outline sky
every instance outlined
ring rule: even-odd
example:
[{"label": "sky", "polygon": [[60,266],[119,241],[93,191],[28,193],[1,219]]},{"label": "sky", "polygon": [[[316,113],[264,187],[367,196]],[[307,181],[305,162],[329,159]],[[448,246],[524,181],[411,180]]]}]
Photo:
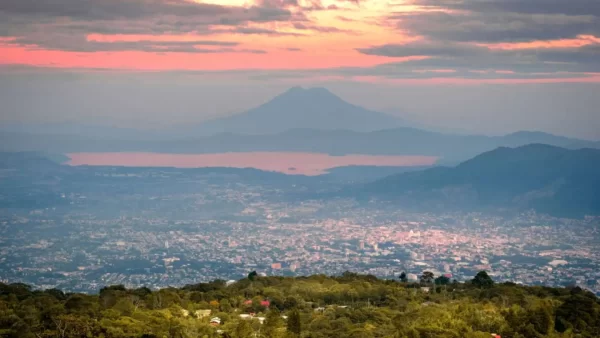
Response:
[{"label": "sky", "polygon": [[192,123],[249,109],[294,85],[323,86],[350,102],[427,124],[452,129],[495,134],[527,129],[600,140],[600,0],[273,0],[1,0],[0,5],[0,98],[3,103],[0,121],[38,123],[69,121],[149,128]]}]

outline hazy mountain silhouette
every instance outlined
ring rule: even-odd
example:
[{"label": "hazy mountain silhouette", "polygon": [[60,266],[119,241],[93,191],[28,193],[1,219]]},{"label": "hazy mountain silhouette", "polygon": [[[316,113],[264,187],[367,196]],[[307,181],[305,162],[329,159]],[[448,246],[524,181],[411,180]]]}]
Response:
[{"label": "hazy mountain silhouette", "polygon": [[87,138],[92,138],[102,140],[118,140],[122,141],[141,140],[159,140],[172,139],[179,136],[174,133],[162,131],[146,130],[130,128],[123,128],[114,126],[94,125],[75,123],[6,123],[0,127],[0,132],[13,133],[19,133],[35,135],[72,136]]},{"label": "hazy mountain silhouette", "polygon": [[466,209],[486,207],[533,209],[551,214],[570,216],[582,216],[587,214],[600,215],[600,150],[596,149],[567,150],[563,148],[539,144],[533,144],[516,148],[503,147],[482,154],[455,167],[440,167],[390,176],[365,186],[355,193],[360,197],[376,198],[396,201],[401,204],[426,208],[455,208]]},{"label": "hazy mountain silhouette", "polygon": [[60,167],[60,163],[69,159],[65,155],[47,154],[37,152],[0,152],[0,169],[17,169],[23,171],[46,171],[56,169]]},{"label": "hazy mountain silhouette", "polygon": [[305,128],[327,130],[342,129],[356,131],[372,131],[381,129],[398,127],[406,125],[402,119],[382,113],[373,111],[348,103],[324,88],[310,88],[294,87],[277,96],[265,104],[242,113],[205,122],[200,125],[189,130],[197,135],[211,135],[219,133],[254,134],[268,134],[277,133],[296,128]]},{"label": "hazy mountain silhouette", "polygon": [[515,147],[535,143],[542,143],[571,149],[588,148],[600,148],[600,143],[575,139],[538,132],[520,132],[503,136],[463,135],[443,134],[411,128],[397,128],[370,132],[362,132],[339,130],[294,129],[275,134],[261,135],[245,135],[224,133],[207,137],[185,138],[166,140],[101,139],[76,135],[49,135],[0,132],[0,151],[41,151],[58,153],[75,152],[112,152],[135,151],[177,153],[208,153],[264,151],[289,151],[326,153],[335,155],[354,154],[389,155],[423,155],[440,157],[440,164],[453,165],[487,151],[500,147]]}]

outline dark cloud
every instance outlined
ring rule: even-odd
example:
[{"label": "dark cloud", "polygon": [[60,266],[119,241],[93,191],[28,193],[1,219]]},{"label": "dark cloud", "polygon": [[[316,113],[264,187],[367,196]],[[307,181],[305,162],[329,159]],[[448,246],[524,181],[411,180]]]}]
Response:
[{"label": "dark cloud", "polygon": [[259,35],[280,36],[302,36],[303,34],[296,33],[290,32],[286,32],[275,30],[257,27],[240,27],[226,31],[240,34],[255,35]]},{"label": "dark cloud", "polygon": [[3,0],[0,4],[0,11],[11,14],[22,15],[35,15],[43,17],[65,17],[78,20],[107,20],[130,19],[141,19],[155,16],[159,14],[166,16],[172,15],[181,17],[226,15],[231,13],[232,8],[217,5],[196,3],[191,1],[179,0],[164,1],[160,0],[57,0],[47,1],[25,0]]},{"label": "dark cloud", "polygon": [[369,55],[375,55],[393,57],[428,56],[461,57],[466,57],[479,54],[487,54],[488,48],[470,44],[461,44],[446,42],[439,42],[439,43],[424,41],[421,41],[404,45],[390,44],[370,47],[368,48],[358,48],[357,51]]},{"label": "dark cloud", "polygon": [[600,19],[592,16],[570,16],[559,14],[548,15],[544,14],[498,13],[457,13],[435,12],[422,12],[417,14],[406,13],[393,15],[389,18],[396,22],[399,28],[407,31],[416,35],[424,36],[434,39],[471,42],[515,42],[569,38],[584,34],[595,35],[600,35]]},{"label": "dark cloud", "polygon": [[412,2],[420,6],[443,8],[485,13],[498,12],[506,12],[528,14],[556,14],[571,15],[575,16],[580,15],[587,15],[600,16],[600,2],[593,0],[482,0],[417,0]]},{"label": "dark cloud", "polygon": [[442,71],[431,68],[422,67],[423,69],[412,67],[402,63],[390,63],[392,64],[379,65],[374,67],[362,68],[341,68],[331,72],[329,75],[344,77],[350,79],[357,77],[376,77],[384,79],[397,80],[430,79],[434,78],[455,79],[468,79],[485,80],[508,79],[527,79],[531,80],[540,79],[582,78],[589,77],[589,75],[568,73],[563,72],[559,73],[554,72],[544,73],[540,72],[534,73],[528,72],[524,73],[516,72],[508,72],[488,70],[479,71],[475,70],[461,69],[446,70]]},{"label": "dark cloud", "polygon": [[304,11],[310,11],[327,10],[332,8],[326,7],[323,5],[321,0],[305,0],[301,2],[297,0],[260,0],[255,3],[260,7],[273,8],[279,8],[296,9]]},{"label": "dark cloud", "polygon": [[302,30],[308,30],[317,32],[322,33],[340,33],[353,34],[357,34],[356,32],[348,30],[340,29],[336,27],[330,26],[323,26],[312,24],[298,23],[294,23],[293,26],[295,29]]},{"label": "dark cloud", "polygon": [[[212,71],[204,70],[185,70],[161,72],[161,76],[166,78],[181,79],[181,75],[200,76],[204,79],[216,79],[223,78],[228,79],[237,78],[247,80],[270,82],[276,80],[307,80],[329,76],[350,81],[357,77],[375,77],[394,80],[409,79],[429,79],[434,78],[488,80],[501,79],[540,79],[585,78],[592,75],[580,72],[558,71],[554,68],[541,66],[535,69],[525,68],[521,71],[505,72],[507,64],[496,64],[502,67],[497,70],[486,68],[479,69],[468,67],[467,62],[456,61],[452,63],[453,69],[440,67],[451,63],[441,63],[435,59],[429,60],[390,63],[369,67],[346,67],[323,69],[253,70],[255,69],[225,70]],[[0,74],[63,74],[67,72],[71,74],[89,74],[90,69],[60,69],[49,67],[34,67],[27,65],[10,65],[4,66],[0,65]],[[103,73],[120,74],[123,70],[97,69],[96,72]],[[135,72],[140,76],[146,74],[151,77],[155,72]]]},{"label": "dark cloud", "polygon": [[[42,38],[38,40],[36,37],[28,37],[24,38],[18,38],[6,43],[16,45],[27,46],[31,49],[61,50],[78,52],[119,51],[143,51],[148,52],[211,53],[234,52],[249,52],[245,49],[235,49],[231,48],[239,45],[239,42],[202,40],[192,41],[150,41],[146,40],[138,41],[130,41],[106,42],[90,41],[84,38],[75,37],[63,38],[51,43]],[[218,48],[205,48],[210,46]]]},{"label": "dark cloud", "polygon": [[585,66],[585,71],[600,72],[600,44],[591,44],[575,49],[543,49],[536,52],[539,58],[549,63],[554,63],[555,67],[559,68],[563,65],[574,66],[576,65]]},{"label": "dark cloud", "polygon": [[600,72],[600,43],[577,48],[552,48],[509,50],[490,49],[470,44],[442,42],[438,43],[430,42],[417,42],[405,45],[385,45],[356,49],[363,54],[393,57],[427,56],[426,59],[397,63],[393,64],[395,68],[405,71],[420,71],[434,69],[451,69],[465,72],[474,71],[512,71],[523,76],[540,73],[589,73]]},{"label": "dark cloud", "polygon": [[41,48],[85,51],[116,50],[120,47],[137,50],[152,51],[165,48],[174,51],[185,51],[196,52],[205,50],[188,45],[164,45],[143,43],[129,44],[102,44],[86,41],[86,36],[93,33],[106,34],[130,34],[151,35],[174,34],[192,34],[207,35],[227,31],[214,26],[231,26],[240,33],[251,34],[284,34],[273,31],[258,31],[250,27],[252,23],[287,22],[302,22],[307,20],[302,10],[292,11],[286,7],[296,5],[295,0],[269,0],[262,5],[247,7],[213,5],[184,0],[59,0],[46,1],[26,0],[1,0],[0,5],[0,36],[17,37],[14,43]]},{"label": "dark cloud", "polygon": [[389,16],[389,20],[393,22],[401,29],[413,34],[431,38],[458,41],[487,42],[507,42],[572,38],[583,34],[600,35],[600,1],[592,0],[450,0],[417,0],[413,3],[425,7],[426,11],[396,13]]},{"label": "dark cloud", "polygon": [[393,64],[383,69],[401,77],[407,76],[407,72],[424,71],[431,69],[453,69],[455,73],[444,73],[443,76],[459,77],[490,76],[500,72],[498,76],[527,78],[545,76],[586,76],[586,73],[600,72],[600,45],[596,43],[578,48],[548,48],[509,50],[489,49],[480,45],[492,43],[508,43],[575,38],[584,35],[600,36],[600,1],[591,0],[415,0],[410,4],[421,6],[420,11],[403,11],[389,15],[386,23],[396,27],[405,33],[421,37],[421,41],[402,45],[383,45],[357,49],[364,54],[394,57],[425,56],[426,59]]}]

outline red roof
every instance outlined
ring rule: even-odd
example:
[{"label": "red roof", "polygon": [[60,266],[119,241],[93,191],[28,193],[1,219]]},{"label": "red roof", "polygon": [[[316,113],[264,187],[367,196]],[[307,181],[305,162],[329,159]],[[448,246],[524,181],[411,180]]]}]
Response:
[{"label": "red roof", "polygon": [[[268,300],[263,300],[259,303],[263,306],[268,307],[270,306],[270,301]],[[252,304],[252,300],[247,300],[243,303],[246,305],[250,305]]]}]

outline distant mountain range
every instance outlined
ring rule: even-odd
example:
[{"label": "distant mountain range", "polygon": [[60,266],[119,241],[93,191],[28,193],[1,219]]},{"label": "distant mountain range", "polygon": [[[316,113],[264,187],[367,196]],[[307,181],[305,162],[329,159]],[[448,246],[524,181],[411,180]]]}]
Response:
[{"label": "distant mountain range", "polygon": [[6,132],[43,135],[82,136],[95,139],[132,141],[151,140],[169,140],[185,138],[197,138],[211,136],[223,133],[249,135],[272,134],[282,133],[291,129],[342,130],[364,132],[417,125],[388,114],[374,111],[348,103],[325,88],[311,88],[294,87],[259,106],[241,113],[206,121],[201,123],[175,127],[166,127],[161,130],[147,130],[109,126],[88,125],[73,123],[46,123],[30,124],[6,123],[0,126],[0,132]]},{"label": "distant mountain range", "polygon": [[82,152],[153,152],[176,153],[207,153],[269,151],[285,151],[327,153],[333,155],[356,154],[385,155],[423,155],[440,157],[440,164],[453,165],[487,151],[500,147],[515,147],[535,143],[541,143],[570,149],[589,148],[600,148],[600,142],[595,142],[569,138],[538,132],[520,132],[503,136],[494,137],[479,135],[460,135],[444,134],[409,128],[398,128],[369,132],[360,132],[341,130],[294,129],[277,134],[255,135],[221,134],[203,138],[190,138],[174,140],[129,140],[99,139],[76,135],[49,135],[0,132],[0,151],[41,151],[57,153]]},{"label": "distant mountain range", "polygon": [[435,132],[409,127],[411,123],[390,115],[369,110],[346,102],[324,88],[308,88],[294,87],[264,104],[246,112],[192,126],[161,132],[120,128],[73,125],[12,125],[0,127],[0,151],[41,151],[58,153],[79,152],[141,152],[192,153],[246,152],[257,151],[285,151],[326,153],[334,155],[355,154],[386,155],[423,155],[440,157],[440,164],[456,164],[484,152],[503,146],[514,147],[535,143],[547,144],[571,149],[588,148],[600,148],[600,143],[558,136],[540,132],[519,132],[503,136],[461,135]]},{"label": "distant mountain range", "polygon": [[600,215],[600,149],[587,149],[571,150],[547,145],[533,144],[516,148],[502,147],[482,154],[455,167],[438,167],[416,172],[411,172],[390,176],[364,186],[352,193],[359,197],[393,201],[401,205],[431,210],[442,209],[514,208],[533,209],[553,215],[566,216]]},{"label": "distant mountain range", "polygon": [[[359,201],[378,201],[402,208],[430,212],[460,210],[474,211],[505,210],[511,211],[532,209],[555,216],[578,217],[600,214],[600,150],[587,148],[574,150],[539,144],[532,144],[515,148],[501,147],[479,155],[454,167],[415,168],[383,167],[345,167],[332,169],[329,174],[312,177],[267,172],[254,169],[218,168],[185,169],[161,168],[160,172],[176,172],[182,175],[214,175],[215,182],[230,182],[233,177],[241,182],[281,187],[292,194],[285,198],[296,200],[310,199],[353,198]],[[74,185],[85,187],[93,181],[106,180],[100,176],[96,176],[96,172],[122,173],[126,176],[147,172],[155,172],[157,168],[89,167],[74,167],[59,165],[45,154],[35,153],[0,153],[0,170],[12,178],[0,181],[0,191],[20,196],[19,203],[39,203],[30,196],[46,195],[55,198],[59,192]]]}]

